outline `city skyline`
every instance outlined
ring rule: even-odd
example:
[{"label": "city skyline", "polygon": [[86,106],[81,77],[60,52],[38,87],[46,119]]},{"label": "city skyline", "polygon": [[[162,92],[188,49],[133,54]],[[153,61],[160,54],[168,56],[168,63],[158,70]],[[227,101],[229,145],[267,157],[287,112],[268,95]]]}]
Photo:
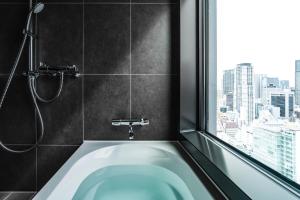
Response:
[{"label": "city skyline", "polygon": [[[296,0],[287,0],[284,4],[278,0],[266,0],[262,1],[258,0],[226,0],[217,2],[217,8],[218,12],[217,19],[217,56],[218,76],[221,76],[223,70],[234,68],[238,63],[252,63],[255,74],[266,74],[272,77],[278,77],[282,80],[290,80],[290,86],[294,87],[295,73],[294,75],[295,60],[300,59],[300,27],[297,25],[300,18],[300,12],[296,9],[300,7],[300,1]],[[266,17],[266,10],[268,14]]]}]

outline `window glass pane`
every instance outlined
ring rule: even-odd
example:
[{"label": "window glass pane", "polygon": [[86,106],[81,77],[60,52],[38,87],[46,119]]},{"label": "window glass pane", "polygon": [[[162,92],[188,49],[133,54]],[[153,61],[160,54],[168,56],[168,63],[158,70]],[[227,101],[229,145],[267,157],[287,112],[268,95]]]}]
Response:
[{"label": "window glass pane", "polygon": [[300,11],[300,0],[215,0],[216,6],[213,13],[210,9],[210,26],[209,33],[214,42],[210,41],[210,55],[209,78],[209,99],[215,98],[217,102],[209,104],[209,117],[208,130],[227,142],[272,168],[295,182],[300,183]]}]

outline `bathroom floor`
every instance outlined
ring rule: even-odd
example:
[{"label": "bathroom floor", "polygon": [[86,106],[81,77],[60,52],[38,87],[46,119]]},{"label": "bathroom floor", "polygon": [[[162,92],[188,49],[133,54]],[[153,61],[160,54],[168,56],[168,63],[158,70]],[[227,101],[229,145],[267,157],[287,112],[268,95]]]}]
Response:
[{"label": "bathroom floor", "polygon": [[37,193],[35,192],[19,192],[16,191],[12,192],[0,192],[0,200],[31,200],[34,196]]}]

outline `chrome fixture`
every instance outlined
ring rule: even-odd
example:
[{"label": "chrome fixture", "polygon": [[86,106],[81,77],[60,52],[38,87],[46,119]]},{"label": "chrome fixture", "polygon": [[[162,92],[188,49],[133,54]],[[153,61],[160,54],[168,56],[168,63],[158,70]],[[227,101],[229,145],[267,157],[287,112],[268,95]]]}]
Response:
[{"label": "chrome fixture", "polygon": [[143,126],[151,124],[149,123],[151,122],[147,119],[143,119],[144,118],[140,119],[113,119],[112,121],[112,125],[115,126],[128,126],[129,128],[129,140],[133,140],[134,139],[134,135],[133,126]]}]

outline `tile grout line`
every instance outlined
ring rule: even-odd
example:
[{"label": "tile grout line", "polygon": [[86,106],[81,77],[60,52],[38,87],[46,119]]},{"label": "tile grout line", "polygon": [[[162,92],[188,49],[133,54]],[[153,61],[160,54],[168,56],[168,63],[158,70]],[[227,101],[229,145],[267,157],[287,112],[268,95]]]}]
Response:
[{"label": "tile grout line", "polygon": [[[83,19],[82,26],[83,33],[82,44],[82,69],[83,75],[85,72],[85,4],[84,0],[81,1],[83,1],[82,14],[82,21]],[[84,86],[84,76],[82,76],[82,89],[81,93],[82,97],[81,96],[82,100],[82,142],[84,141],[85,137],[85,102],[84,93],[85,95]]]},{"label": "tile grout line", "polygon": [[129,57],[130,61],[130,71],[129,80],[130,78],[129,83],[130,81],[129,86],[130,88],[128,89],[130,90],[129,93],[130,97],[129,98],[129,106],[130,111],[129,116],[130,114],[130,120],[132,117],[132,0],[130,0],[130,25],[129,29],[130,33],[129,37],[130,43],[130,54],[129,52],[130,59]]}]

